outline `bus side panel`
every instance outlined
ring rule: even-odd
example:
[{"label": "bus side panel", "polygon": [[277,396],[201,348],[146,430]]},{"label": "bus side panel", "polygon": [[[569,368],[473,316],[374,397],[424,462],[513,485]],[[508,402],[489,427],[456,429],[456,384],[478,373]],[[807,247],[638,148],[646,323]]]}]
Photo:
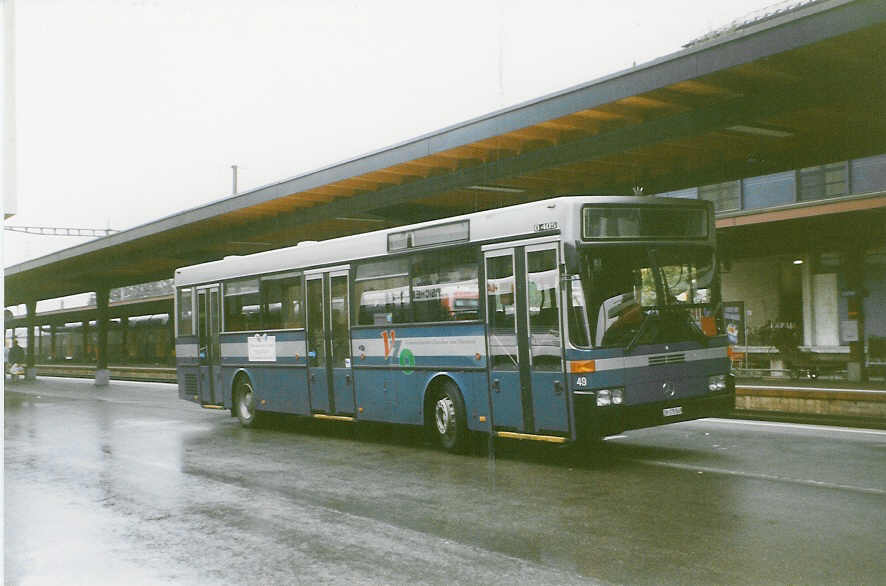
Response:
[{"label": "bus side panel", "polygon": [[442,375],[452,380],[461,392],[465,402],[467,414],[471,413],[468,405],[473,397],[473,372],[455,371],[451,370],[439,371],[424,370],[418,371],[390,370],[394,397],[393,408],[386,420],[396,423],[423,425],[423,403],[426,390],[434,378]]},{"label": "bus side panel", "polygon": [[459,389],[464,399],[469,429],[488,430],[488,415],[487,376],[485,372],[471,371],[426,371],[407,373],[399,369],[355,369],[357,397],[358,419],[418,425],[423,425],[423,409],[424,391],[435,377],[442,375],[452,379]]},{"label": "bus side panel", "polygon": [[181,336],[176,339],[176,364],[179,398],[200,403],[198,345],[198,340],[196,336]]},{"label": "bus side panel", "polygon": [[265,367],[254,368],[258,379],[256,386],[260,409],[270,411],[302,415],[310,415],[310,409],[307,390],[307,370],[303,367]]},{"label": "bus side panel", "polygon": [[362,368],[354,367],[354,371],[357,418],[372,421],[387,421],[391,418],[395,401],[393,388],[391,388],[391,370],[384,368]]},{"label": "bus side panel", "polygon": [[222,371],[222,376],[224,387],[224,404],[226,408],[233,408],[233,387],[235,377],[240,373],[244,373],[252,383],[259,410],[302,415],[310,415],[310,408],[307,390],[307,375],[305,367],[297,367],[225,366]]},{"label": "bus side panel", "polygon": [[395,407],[393,411],[391,421],[397,423],[420,425],[423,423],[422,416],[422,404],[424,392],[435,373],[429,371],[401,370],[391,370],[393,387],[395,392],[396,400]]},{"label": "bus side panel", "polygon": [[[233,405],[232,393],[234,378],[238,372],[245,371],[250,378],[260,410],[309,415],[310,411],[305,354],[305,336],[303,330],[250,333],[226,333],[221,335],[221,348],[224,388],[224,403],[227,408]],[[254,347],[250,355],[250,343]]]},{"label": "bus side panel", "polygon": [[435,375],[444,373],[456,381],[468,403],[473,383],[470,375],[479,372],[485,378],[486,358],[484,326],[477,323],[443,323],[359,328],[352,330],[352,353],[355,373],[358,413],[361,419],[422,425],[424,390]]},{"label": "bus side panel", "polygon": [[490,431],[489,396],[488,374],[484,371],[470,371],[462,374],[462,378],[465,382],[460,387],[464,397],[468,429],[476,431]]}]

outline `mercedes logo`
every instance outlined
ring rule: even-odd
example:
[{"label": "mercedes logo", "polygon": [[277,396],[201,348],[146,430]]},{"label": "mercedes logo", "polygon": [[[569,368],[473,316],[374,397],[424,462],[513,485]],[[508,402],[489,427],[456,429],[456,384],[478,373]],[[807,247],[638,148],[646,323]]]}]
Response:
[{"label": "mercedes logo", "polygon": [[672,382],[664,382],[661,389],[664,395],[669,398],[673,398],[676,394],[676,385]]}]

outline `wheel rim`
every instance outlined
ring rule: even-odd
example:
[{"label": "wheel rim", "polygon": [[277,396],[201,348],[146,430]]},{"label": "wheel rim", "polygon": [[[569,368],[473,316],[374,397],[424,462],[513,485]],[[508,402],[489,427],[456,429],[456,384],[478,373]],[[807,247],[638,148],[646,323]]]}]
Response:
[{"label": "wheel rim", "polygon": [[452,435],[455,425],[455,410],[453,401],[447,396],[443,396],[437,400],[435,408],[435,419],[437,430],[441,436],[448,436]]},{"label": "wheel rim", "polygon": [[254,414],[253,391],[251,387],[248,383],[243,383],[240,388],[240,391],[238,395],[238,412],[242,420],[251,420]]}]

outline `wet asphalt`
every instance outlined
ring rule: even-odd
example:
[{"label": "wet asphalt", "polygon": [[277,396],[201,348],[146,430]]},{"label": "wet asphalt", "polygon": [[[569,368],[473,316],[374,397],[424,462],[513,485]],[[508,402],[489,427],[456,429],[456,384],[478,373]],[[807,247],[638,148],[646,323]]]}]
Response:
[{"label": "wet asphalt", "polygon": [[747,421],[705,420],[628,433],[601,443],[593,452],[524,442],[478,440],[473,455],[451,456],[426,444],[421,431],[390,426],[342,424],[276,416],[262,429],[243,429],[227,412],[208,410],[178,399],[174,385],[116,382],[101,390],[85,380],[45,379],[5,386],[5,584],[615,584],[883,584],[886,576],[886,432]]}]

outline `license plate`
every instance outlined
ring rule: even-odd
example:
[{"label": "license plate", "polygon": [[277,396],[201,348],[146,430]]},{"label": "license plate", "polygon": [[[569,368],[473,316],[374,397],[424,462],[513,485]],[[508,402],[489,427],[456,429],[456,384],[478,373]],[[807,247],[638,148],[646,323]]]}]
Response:
[{"label": "license plate", "polygon": [[681,415],[683,411],[681,405],[676,407],[666,408],[662,410],[663,417],[667,417]]}]

